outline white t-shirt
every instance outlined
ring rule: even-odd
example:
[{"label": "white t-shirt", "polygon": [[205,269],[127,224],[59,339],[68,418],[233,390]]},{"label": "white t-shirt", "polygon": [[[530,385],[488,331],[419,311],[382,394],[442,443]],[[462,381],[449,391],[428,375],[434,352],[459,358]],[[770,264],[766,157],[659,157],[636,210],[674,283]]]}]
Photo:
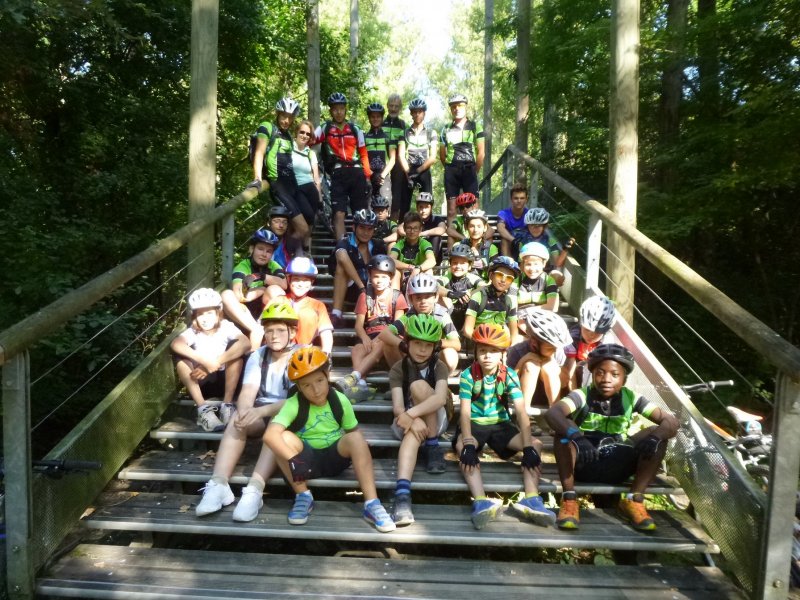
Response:
[{"label": "white t-shirt", "polygon": [[[212,359],[219,359],[227,349],[229,344],[236,341],[241,334],[240,330],[230,321],[223,319],[220,323],[220,327],[211,334],[195,331],[191,326],[179,335],[191,348],[205,357]],[[223,364],[220,370],[225,369]]]},{"label": "white t-shirt", "polygon": [[288,390],[291,386],[287,373],[287,367],[291,352],[287,352],[277,359],[272,359],[268,354],[265,358],[268,362],[264,380],[262,380],[263,361],[268,350],[266,346],[262,346],[249,357],[244,370],[243,385],[254,385],[259,387],[256,402],[262,404],[274,403],[286,398]]}]

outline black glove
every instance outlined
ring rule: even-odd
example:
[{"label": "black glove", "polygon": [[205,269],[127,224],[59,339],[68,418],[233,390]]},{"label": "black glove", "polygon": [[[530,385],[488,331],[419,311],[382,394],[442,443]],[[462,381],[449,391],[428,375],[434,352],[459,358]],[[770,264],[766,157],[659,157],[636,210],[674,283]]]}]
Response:
[{"label": "black glove", "polygon": [[575,239],[571,237],[563,243],[562,247],[563,249],[568,251],[572,249],[573,248],[575,243]]},{"label": "black glove", "polygon": [[476,446],[472,444],[468,444],[464,446],[460,455],[460,461],[463,465],[468,466],[478,466],[480,462],[477,452]]},{"label": "black glove", "polygon": [[380,172],[373,172],[370,179],[372,185],[375,190],[379,189],[383,182],[383,178]]},{"label": "black glove", "polygon": [[647,459],[653,458],[657,453],[662,440],[655,435],[651,434],[638,442],[635,446],[635,452],[640,458]]},{"label": "black glove", "polygon": [[447,297],[454,300],[460,300],[461,298],[469,293],[468,291],[461,291],[449,290],[447,294]]},{"label": "black glove", "polygon": [[540,456],[533,446],[527,446],[523,448],[523,455],[521,463],[522,467],[529,469],[534,469],[541,464],[541,458]]},{"label": "black glove", "polygon": [[311,466],[304,461],[300,454],[298,454],[289,459],[289,466],[292,474],[293,482],[303,482],[307,480],[311,473]]},{"label": "black glove", "polygon": [[262,187],[262,181],[258,179],[256,179],[252,181],[246,186],[246,190],[248,188],[255,188],[260,191],[261,191]]},{"label": "black glove", "polygon": [[599,451],[588,439],[578,432],[571,435],[569,439],[575,446],[577,450],[577,462],[583,464],[589,464],[599,460]]},{"label": "black glove", "polygon": [[400,344],[398,346],[398,350],[402,353],[407,355],[409,350],[407,342],[405,340],[401,340]]},{"label": "black glove", "polygon": [[415,187],[417,184],[417,180],[419,176],[419,174],[415,172],[413,173],[409,172],[407,178],[408,176],[408,183],[409,189],[413,191]]}]

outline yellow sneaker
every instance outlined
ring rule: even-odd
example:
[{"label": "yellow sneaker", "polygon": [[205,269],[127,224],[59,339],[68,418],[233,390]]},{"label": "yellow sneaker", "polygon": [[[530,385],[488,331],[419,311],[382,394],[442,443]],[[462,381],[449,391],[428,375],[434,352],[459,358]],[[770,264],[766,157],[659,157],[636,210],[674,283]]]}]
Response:
[{"label": "yellow sneaker", "polygon": [[653,519],[648,513],[644,506],[643,502],[638,502],[634,500],[629,500],[624,498],[619,501],[618,508],[620,515],[627,519],[636,530],[643,531],[652,531],[656,530],[656,525]]}]

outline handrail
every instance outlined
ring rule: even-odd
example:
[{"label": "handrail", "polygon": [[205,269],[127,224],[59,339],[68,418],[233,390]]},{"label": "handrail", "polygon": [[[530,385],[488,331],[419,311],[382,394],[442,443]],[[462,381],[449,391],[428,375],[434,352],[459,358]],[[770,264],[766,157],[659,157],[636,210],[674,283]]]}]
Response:
[{"label": "handrail", "polygon": [[200,232],[222,219],[233,214],[235,210],[258,195],[258,191],[253,188],[248,188],[224,203],[218,206],[202,217],[190,223],[136,255],[80,287],[67,293],[62,297],[8,328],[0,333],[0,366],[4,365],[13,357],[39,341],[43,336],[55,330],[73,317],[79,314],[111,292],[129,281],[185,245]]},{"label": "handrail", "polygon": [[506,150],[540,173],[542,177],[557,186],[582,207],[594,214],[605,224],[631,243],[640,254],[728,327],[735,334],[778,369],[795,381],[800,381],[800,349],[790,343],[763,322],[737,304],[728,296],[655,242],[620,218],[606,207],[548,168],[511,144]]},{"label": "handrail", "polygon": [[508,146],[504,151],[495,163],[490,170],[481,180],[478,185],[479,190],[483,188],[486,184],[490,182],[491,178],[502,165],[505,160],[507,154],[512,146]]}]

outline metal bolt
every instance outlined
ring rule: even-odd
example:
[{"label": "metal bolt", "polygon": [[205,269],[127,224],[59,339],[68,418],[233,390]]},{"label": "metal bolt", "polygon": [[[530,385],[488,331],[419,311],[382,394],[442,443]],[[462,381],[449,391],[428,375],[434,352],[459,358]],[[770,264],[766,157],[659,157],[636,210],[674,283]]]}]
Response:
[{"label": "metal bolt", "polygon": [[773,587],[777,589],[779,589],[783,587],[783,583],[782,580],[776,579],[777,580],[773,581]]},{"label": "metal bolt", "polygon": [[21,549],[19,545],[14,545],[12,548],[12,552],[15,553],[19,553]]},{"label": "metal bolt", "polygon": [[14,588],[14,592],[20,593],[22,590],[21,586],[17,585],[15,585]]}]

